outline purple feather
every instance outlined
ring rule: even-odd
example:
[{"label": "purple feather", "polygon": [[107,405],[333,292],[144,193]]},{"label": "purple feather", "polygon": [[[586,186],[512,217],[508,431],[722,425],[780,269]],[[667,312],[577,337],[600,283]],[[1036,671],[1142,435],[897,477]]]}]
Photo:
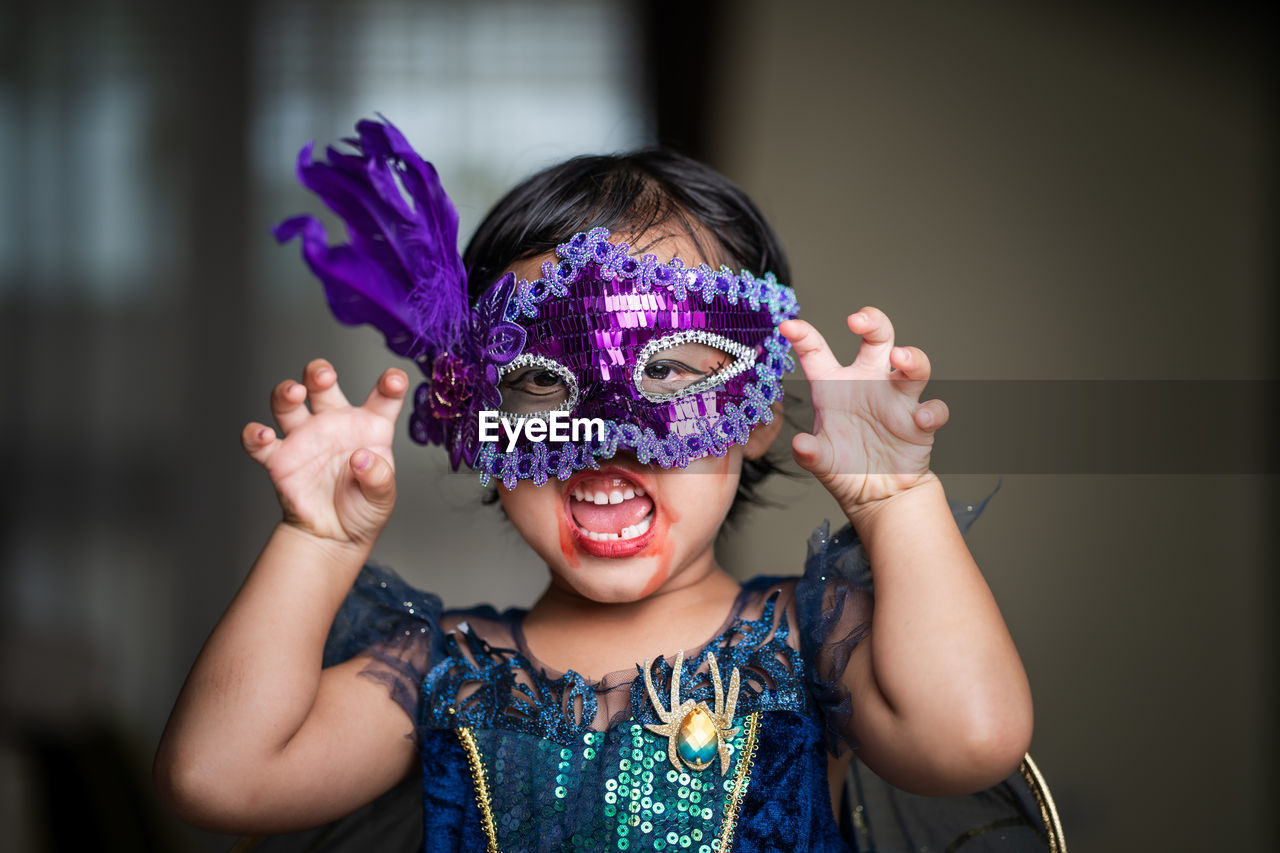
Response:
[{"label": "purple feather", "polygon": [[300,181],[344,220],[350,243],[329,247],[324,226],[312,216],[299,216],[283,222],[273,232],[282,243],[301,235],[303,258],[322,283],[335,318],[348,325],[367,323],[382,331],[392,352],[415,359],[429,373],[432,359],[445,351],[461,354],[472,349],[468,337],[470,323],[465,270],[457,251],[458,217],[432,165],[421,158],[392,124],[363,120],[356,126],[360,138],[347,141],[357,150],[353,155],[328,149],[326,162],[312,162],[312,145],[305,146],[298,156],[297,173]]}]

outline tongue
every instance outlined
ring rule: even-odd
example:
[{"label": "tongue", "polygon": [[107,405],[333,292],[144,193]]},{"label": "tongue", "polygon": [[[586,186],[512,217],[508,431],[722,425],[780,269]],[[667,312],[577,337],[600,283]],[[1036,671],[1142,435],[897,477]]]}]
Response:
[{"label": "tongue", "polygon": [[578,525],[584,529],[598,533],[620,533],[623,529],[634,525],[643,519],[651,510],[653,506],[652,500],[647,496],[638,496],[616,504],[599,505],[574,499],[569,500],[571,512]]}]

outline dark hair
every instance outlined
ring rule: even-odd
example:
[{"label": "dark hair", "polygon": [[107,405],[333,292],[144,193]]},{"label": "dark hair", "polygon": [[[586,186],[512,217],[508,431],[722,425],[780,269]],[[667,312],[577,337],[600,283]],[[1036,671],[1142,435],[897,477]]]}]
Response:
[{"label": "dark hair", "polygon": [[[771,270],[781,282],[791,284],[789,266],[779,240],[749,197],[721,174],[695,160],[667,149],[648,149],[626,154],[579,156],[539,172],[506,193],[480,224],[463,255],[473,301],[517,261],[548,253],[575,233],[601,226],[615,233],[639,234],[661,227],[689,236],[703,257],[699,259],[715,267],[724,264],[736,271],[745,269],[759,275]],[[782,470],[767,454],[759,460],[744,460],[739,489],[728,518],[733,519],[741,503],[762,503],[756,489],[768,475]]]}]

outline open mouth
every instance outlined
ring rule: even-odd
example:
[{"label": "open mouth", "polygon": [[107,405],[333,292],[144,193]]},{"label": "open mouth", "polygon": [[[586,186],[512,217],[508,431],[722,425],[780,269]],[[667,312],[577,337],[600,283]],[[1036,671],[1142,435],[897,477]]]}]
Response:
[{"label": "open mouth", "polygon": [[598,556],[628,556],[641,550],[652,537],[655,506],[654,500],[630,472],[618,469],[606,469],[599,471],[583,472],[568,483],[567,510],[583,549]]}]

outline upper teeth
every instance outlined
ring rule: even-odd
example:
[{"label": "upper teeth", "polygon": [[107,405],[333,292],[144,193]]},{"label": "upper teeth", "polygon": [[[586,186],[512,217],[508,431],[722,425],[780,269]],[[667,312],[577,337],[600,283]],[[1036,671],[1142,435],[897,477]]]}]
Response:
[{"label": "upper teeth", "polygon": [[577,486],[572,490],[572,495],[576,500],[593,503],[597,505],[616,504],[647,494],[640,486],[611,489],[607,491],[602,489],[588,490],[581,486]]}]

